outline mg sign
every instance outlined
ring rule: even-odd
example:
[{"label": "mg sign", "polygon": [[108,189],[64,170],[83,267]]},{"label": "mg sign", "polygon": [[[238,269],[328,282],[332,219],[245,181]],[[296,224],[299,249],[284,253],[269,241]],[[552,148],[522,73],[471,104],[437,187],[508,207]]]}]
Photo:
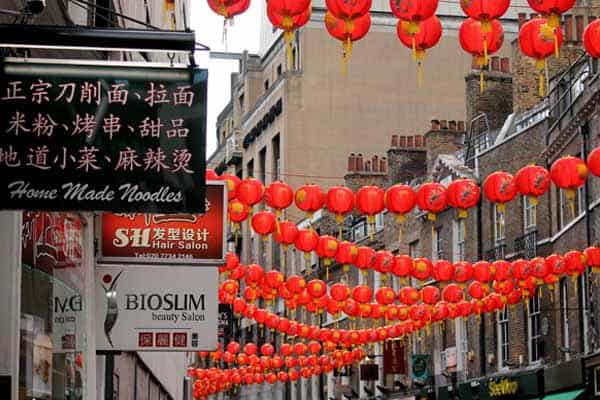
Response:
[{"label": "mg sign", "polygon": [[172,269],[157,267],[116,266],[114,267],[96,267],[96,317],[98,330],[96,336],[97,351],[184,351],[215,350],[217,345],[217,268],[205,268],[183,267]]}]

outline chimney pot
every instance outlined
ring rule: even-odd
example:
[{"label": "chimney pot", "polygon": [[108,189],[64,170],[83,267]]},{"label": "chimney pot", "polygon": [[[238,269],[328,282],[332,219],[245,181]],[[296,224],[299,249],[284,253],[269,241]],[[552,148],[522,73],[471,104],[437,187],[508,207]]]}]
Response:
[{"label": "chimney pot", "polygon": [[362,172],[364,169],[364,164],[362,156],[362,153],[358,153],[356,160],[356,171],[358,172]]},{"label": "chimney pot", "polygon": [[518,21],[519,29],[521,28],[524,23],[525,23],[527,18],[527,14],[525,13],[519,13],[518,16]]},{"label": "chimney pot", "polygon": [[382,159],[380,161],[380,172],[385,173],[387,173],[387,161],[386,157],[382,157]]},{"label": "chimney pot", "polygon": [[372,171],[374,172],[378,172],[379,168],[378,156],[376,155],[374,155],[372,159]]},{"label": "chimney pot", "polygon": [[372,161],[369,160],[365,161],[365,167],[364,172],[370,172],[371,170],[371,162]]},{"label": "chimney pot", "polygon": [[457,122],[457,131],[463,132],[464,130],[465,132],[465,122],[461,120]]},{"label": "chimney pot", "polygon": [[407,143],[406,147],[411,148],[415,147],[414,146],[414,137],[412,136],[407,136]]},{"label": "chimney pot", "polygon": [[444,130],[448,129],[447,120],[440,120],[440,129]]},{"label": "chimney pot", "polygon": [[580,42],[582,39],[584,28],[584,16],[582,15],[578,15],[575,17],[576,27],[576,41]]},{"label": "chimney pot", "polygon": [[564,18],[564,33],[565,41],[572,41],[573,39],[573,22],[572,15],[565,15]]},{"label": "chimney pot", "polygon": [[501,72],[506,73],[510,73],[510,59],[507,57],[503,57],[500,61],[501,65],[500,68]]},{"label": "chimney pot", "polygon": [[454,120],[450,120],[452,121],[448,121],[448,126],[449,130],[456,131],[456,121]]},{"label": "chimney pot", "polygon": [[496,72],[500,71],[500,57],[496,56],[493,56],[491,60],[491,70]]},{"label": "chimney pot", "polygon": [[420,148],[423,147],[423,136],[421,135],[416,135],[414,138],[414,144],[416,148]]},{"label": "chimney pot", "polygon": [[398,146],[398,135],[392,135],[391,146],[393,148],[397,148]]},{"label": "chimney pot", "polygon": [[435,120],[431,120],[431,130],[436,130],[440,129],[440,122],[441,121],[433,119]]},{"label": "chimney pot", "polygon": [[406,136],[400,136],[399,141],[399,146],[402,148],[406,147]]},{"label": "chimney pot", "polygon": [[353,156],[352,152],[348,158],[348,162],[347,169],[348,172],[353,172],[355,164],[354,155]]}]

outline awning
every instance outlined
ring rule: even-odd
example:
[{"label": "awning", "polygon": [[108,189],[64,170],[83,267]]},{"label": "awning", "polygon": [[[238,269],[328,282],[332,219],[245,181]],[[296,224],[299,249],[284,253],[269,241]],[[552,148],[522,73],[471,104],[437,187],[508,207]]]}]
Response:
[{"label": "awning", "polygon": [[572,391],[559,393],[546,396],[542,399],[547,400],[573,400],[575,399],[582,394],[585,390],[586,389],[579,389],[581,390],[576,390]]}]

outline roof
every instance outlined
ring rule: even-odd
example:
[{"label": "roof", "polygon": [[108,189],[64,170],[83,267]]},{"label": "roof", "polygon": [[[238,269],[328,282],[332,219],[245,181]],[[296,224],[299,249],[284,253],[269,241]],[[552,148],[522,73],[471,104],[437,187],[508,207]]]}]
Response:
[{"label": "roof", "polygon": [[474,171],[470,168],[464,165],[463,161],[459,159],[454,155],[449,154],[440,154],[436,159],[432,167],[431,176],[434,177],[441,172],[441,168],[445,168],[451,171],[452,173],[461,178],[466,178],[475,179],[476,177]]}]

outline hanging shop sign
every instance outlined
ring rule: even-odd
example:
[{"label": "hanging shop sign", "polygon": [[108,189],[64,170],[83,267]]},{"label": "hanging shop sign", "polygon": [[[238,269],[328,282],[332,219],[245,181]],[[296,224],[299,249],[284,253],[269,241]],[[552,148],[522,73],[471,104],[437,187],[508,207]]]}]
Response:
[{"label": "hanging shop sign", "polygon": [[165,267],[152,267],[138,268],[131,266],[97,267],[95,272],[96,314],[97,325],[96,344],[97,351],[214,351],[217,346],[217,269],[188,267],[169,269]]},{"label": "hanging shop sign", "polygon": [[384,342],[383,363],[383,368],[384,374],[404,374],[406,373],[404,353],[404,347],[401,340],[389,340]]},{"label": "hanging shop sign", "polygon": [[416,381],[423,382],[427,381],[428,377],[428,370],[429,354],[411,354],[411,373],[412,379]]},{"label": "hanging shop sign", "polygon": [[206,214],[158,214],[124,213],[118,214],[104,213],[101,218],[101,230],[100,263],[108,263],[199,264],[210,264],[215,265],[224,263],[226,248],[226,237],[227,199],[224,182],[211,182],[207,185],[205,204]]},{"label": "hanging shop sign", "polygon": [[232,338],[233,332],[233,313],[232,306],[228,304],[219,304],[218,307],[219,316],[218,317],[218,334],[219,338],[228,339]]},{"label": "hanging shop sign", "polygon": [[377,381],[379,378],[379,368],[377,364],[361,364],[360,367],[360,380],[363,381]]},{"label": "hanging shop sign", "polygon": [[30,61],[24,63],[4,62],[0,80],[0,131],[2,135],[0,146],[0,208],[11,209],[78,210],[103,210],[117,212],[204,213],[205,137],[207,70],[186,68],[147,68],[104,65],[75,65],[71,63],[51,63]]}]

